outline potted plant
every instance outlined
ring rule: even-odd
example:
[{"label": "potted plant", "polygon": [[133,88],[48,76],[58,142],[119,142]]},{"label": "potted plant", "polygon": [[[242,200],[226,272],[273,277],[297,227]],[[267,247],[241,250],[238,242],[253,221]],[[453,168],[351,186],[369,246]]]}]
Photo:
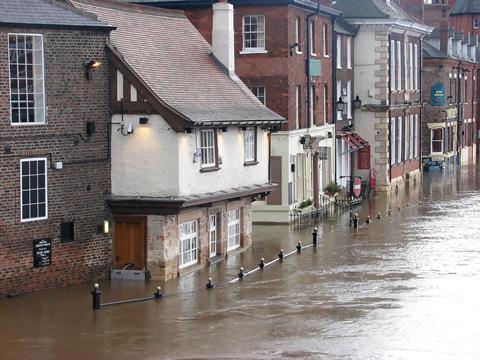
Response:
[{"label": "potted plant", "polygon": [[334,181],[333,181],[329,183],[324,190],[324,193],[329,196],[334,197],[341,189],[339,185]]}]

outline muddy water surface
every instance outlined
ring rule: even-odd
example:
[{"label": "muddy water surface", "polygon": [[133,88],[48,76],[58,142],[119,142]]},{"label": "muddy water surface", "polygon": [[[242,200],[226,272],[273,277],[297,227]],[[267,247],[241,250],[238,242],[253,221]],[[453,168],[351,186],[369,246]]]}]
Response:
[{"label": "muddy water surface", "polygon": [[[253,247],[205,270],[191,274],[162,285],[168,295],[160,301],[116,306],[91,311],[90,285],[51,290],[10,299],[0,299],[0,359],[115,359],[218,358],[406,359],[478,359],[480,332],[480,183],[476,169],[464,168],[449,176],[438,173],[427,175],[415,191],[390,198],[379,197],[357,210],[363,220],[369,213],[374,221],[354,232],[348,225],[348,214],[319,223],[320,235],[318,247],[306,249],[299,255],[295,254],[261,272],[253,274],[240,283],[223,286],[207,291],[204,286],[209,275],[219,285],[235,277],[241,264],[248,270],[256,266],[260,257],[274,259],[280,248],[291,251],[300,239],[304,244],[311,241],[311,226],[295,229],[289,226],[255,226]],[[158,284],[152,282],[146,285],[133,282],[104,283],[102,301],[107,301],[151,295]],[[393,210],[392,217],[384,216],[389,205]],[[381,220],[374,219],[380,210],[384,215]]]}]

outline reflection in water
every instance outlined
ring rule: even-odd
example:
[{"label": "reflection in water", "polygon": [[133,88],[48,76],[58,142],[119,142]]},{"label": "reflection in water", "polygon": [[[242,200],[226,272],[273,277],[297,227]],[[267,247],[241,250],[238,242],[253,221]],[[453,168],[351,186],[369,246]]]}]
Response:
[{"label": "reflection in water", "polygon": [[[378,197],[357,211],[363,220],[369,214],[374,220],[378,211],[384,214],[382,218],[353,232],[348,226],[348,214],[320,223],[319,247],[306,250],[247,278],[243,282],[206,291],[205,284],[209,275],[219,285],[235,277],[241,264],[247,269],[255,267],[261,257],[273,260],[280,248],[293,249],[297,241],[311,242],[311,226],[296,231],[288,226],[258,226],[254,228],[254,246],[245,252],[230,256],[225,262],[162,285],[166,293],[184,293],[177,296],[168,296],[160,301],[111,307],[94,312],[90,308],[90,286],[74,287],[47,291],[13,299],[0,299],[0,349],[3,359],[127,358],[140,359],[207,357],[269,358],[273,357],[347,359],[478,359],[480,311],[478,285],[480,281],[480,187],[478,173],[474,168],[464,168],[449,176],[439,173],[427,174],[421,184],[411,191],[389,197]],[[104,301],[151,295],[158,284],[112,283],[101,283]],[[393,210],[392,217],[385,214],[390,206]]]}]

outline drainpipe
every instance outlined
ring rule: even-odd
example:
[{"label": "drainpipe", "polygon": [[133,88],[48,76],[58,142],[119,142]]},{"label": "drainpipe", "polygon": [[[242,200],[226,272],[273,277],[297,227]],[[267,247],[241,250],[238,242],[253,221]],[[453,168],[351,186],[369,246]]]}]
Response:
[{"label": "drainpipe", "polygon": [[306,46],[307,56],[306,72],[307,78],[307,132],[311,125],[312,121],[311,100],[311,82],[310,69],[311,51],[312,45],[310,42],[310,19],[318,14],[320,9],[320,0],[318,0],[317,8],[314,12],[307,15],[306,20],[307,31],[306,34],[306,40],[307,48]]},{"label": "drainpipe", "polygon": [[457,164],[461,164],[460,141],[460,136],[461,132],[460,131],[461,109],[460,101],[461,99],[461,86],[463,79],[463,73],[462,75],[462,79],[460,79],[460,70],[462,63],[462,61],[460,61],[457,67],[457,83],[456,85],[457,89],[456,94],[457,122],[457,155]]},{"label": "drainpipe", "polygon": [[[390,134],[391,124],[391,108],[390,110],[391,102],[391,96],[392,90],[391,86],[392,82],[392,70],[391,72],[392,64],[393,60],[391,56],[392,52],[391,45],[391,33],[389,33],[388,38],[389,65],[388,78],[388,85],[387,83],[389,94],[389,104],[388,117],[389,139],[389,154],[388,161],[389,175],[389,179],[390,185],[392,180],[392,158],[395,154],[392,154],[392,134]],[[395,52],[395,56],[398,54]],[[397,74],[393,74],[395,76]]]},{"label": "drainpipe", "polygon": [[338,170],[337,167],[337,151],[336,144],[337,144],[335,131],[336,129],[336,123],[337,115],[336,102],[338,99],[337,95],[336,76],[336,66],[337,68],[336,59],[336,34],[334,28],[336,20],[336,16],[331,16],[332,32],[331,40],[332,46],[331,45],[332,50],[332,85],[331,87],[333,91],[333,105],[332,110],[334,129],[334,139],[333,144],[335,156],[334,167],[334,179],[336,183]]}]

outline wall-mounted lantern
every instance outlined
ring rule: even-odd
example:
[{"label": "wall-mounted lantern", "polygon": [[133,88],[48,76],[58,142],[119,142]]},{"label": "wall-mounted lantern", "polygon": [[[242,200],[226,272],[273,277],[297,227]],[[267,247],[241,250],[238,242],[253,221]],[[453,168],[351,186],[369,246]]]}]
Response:
[{"label": "wall-mounted lantern", "polygon": [[85,76],[88,81],[90,78],[90,71],[93,70],[99,69],[102,65],[102,64],[100,61],[96,60],[91,60],[84,63],[85,71]]},{"label": "wall-mounted lantern", "polygon": [[345,109],[346,104],[343,100],[342,97],[339,97],[338,101],[336,103],[336,107],[337,111],[343,113]]},{"label": "wall-mounted lantern", "polygon": [[356,95],[356,97],[353,101],[353,108],[356,109],[360,109],[362,104],[362,102],[359,97],[359,95]]}]

